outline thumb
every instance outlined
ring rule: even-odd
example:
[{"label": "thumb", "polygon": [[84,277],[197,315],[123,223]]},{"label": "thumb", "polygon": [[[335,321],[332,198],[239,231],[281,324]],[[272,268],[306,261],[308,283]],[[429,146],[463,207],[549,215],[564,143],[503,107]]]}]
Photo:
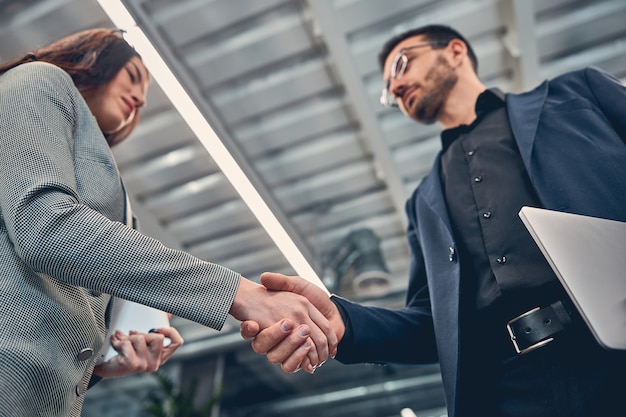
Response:
[{"label": "thumb", "polygon": [[308,298],[316,297],[320,294],[324,294],[328,297],[324,291],[309,281],[299,276],[288,276],[280,273],[270,272],[264,272],[260,277],[260,281],[267,289],[277,291],[287,291],[301,295]]},{"label": "thumb", "polygon": [[[260,280],[261,284],[265,286],[267,289],[277,291],[284,291],[295,292],[300,294],[302,290],[301,288],[297,288],[296,287],[296,278],[300,277],[291,277],[280,273],[270,272],[266,272],[260,275]],[[296,290],[300,289],[300,291]]]},{"label": "thumb", "polygon": [[248,320],[241,323],[240,328],[240,333],[243,339],[250,340],[255,338],[260,331],[260,327],[258,323],[252,320]]},{"label": "thumb", "polygon": [[333,313],[334,305],[330,300],[329,295],[315,285],[301,277],[297,276],[287,276],[283,274],[271,272],[266,272],[260,275],[260,281],[267,289],[277,291],[289,291],[300,295],[306,298],[324,315],[329,318],[331,313]]}]

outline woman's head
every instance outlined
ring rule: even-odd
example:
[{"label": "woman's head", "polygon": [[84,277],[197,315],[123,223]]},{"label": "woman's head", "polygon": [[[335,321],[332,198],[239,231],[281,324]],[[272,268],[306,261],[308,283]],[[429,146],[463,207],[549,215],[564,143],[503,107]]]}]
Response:
[{"label": "woman's head", "polygon": [[[119,31],[107,29],[90,29],[67,36],[43,47],[34,50],[21,58],[0,66],[0,74],[11,68],[26,62],[41,61],[53,64],[68,72],[78,89],[85,98],[96,118],[110,145],[120,142],[130,134],[138,122],[139,114],[137,109],[144,104],[149,76],[137,52],[124,40]],[[130,101],[129,105],[133,106],[131,114],[116,126],[111,119],[114,114],[110,111],[102,113],[112,104],[104,104],[108,100],[113,100],[114,110],[124,106],[123,101]],[[116,98],[111,94],[123,94]],[[123,91],[125,87],[129,91]]]}]

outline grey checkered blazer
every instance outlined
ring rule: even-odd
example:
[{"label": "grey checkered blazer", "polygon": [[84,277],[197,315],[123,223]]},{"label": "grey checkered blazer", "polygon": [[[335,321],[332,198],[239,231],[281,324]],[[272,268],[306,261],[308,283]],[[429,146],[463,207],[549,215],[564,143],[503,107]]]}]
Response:
[{"label": "grey checkered blazer", "polygon": [[93,116],[67,73],[53,65],[37,62],[20,65],[0,76],[0,297],[2,309],[0,316],[0,416],[79,416],[96,357],[104,341],[108,320],[110,294],[154,307],[217,329],[223,325],[238,286],[239,274],[218,265],[203,261],[183,252],[170,249],[124,225],[125,197],[120,176],[110,150]]}]

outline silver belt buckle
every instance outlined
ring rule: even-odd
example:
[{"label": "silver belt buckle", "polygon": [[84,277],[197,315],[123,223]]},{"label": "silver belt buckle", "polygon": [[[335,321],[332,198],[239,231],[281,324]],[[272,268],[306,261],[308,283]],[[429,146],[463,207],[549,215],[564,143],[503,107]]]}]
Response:
[{"label": "silver belt buckle", "polygon": [[514,323],[522,318],[539,310],[541,307],[536,307],[512,319],[507,323],[506,327],[511,341],[517,354],[524,354],[543,346],[549,343],[555,339],[551,337],[540,341],[539,341],[523,349],[520,348],[517,342],[517,338],[511,326]]}]

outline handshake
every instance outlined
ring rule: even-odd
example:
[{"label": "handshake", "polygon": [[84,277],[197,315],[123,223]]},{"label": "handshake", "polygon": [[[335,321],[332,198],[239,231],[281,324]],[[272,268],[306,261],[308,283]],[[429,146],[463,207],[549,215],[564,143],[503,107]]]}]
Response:
[{"label": "handshake", "polygon": [[291,277],[276,273],[265,273],[260,276],[261,286],[243,277],[229,313],[235,318],[242,321],[240,331],[243,339],[252,339],[252,348],[256,353],[265,354],[271,363],[280,364],[283,371],[291,373],[302,369],[311,374],[330,357],[336,357],[337,346],[345,331],[344,323],[337,307],[330,299],[327,293],[308,281],[296,276]]}]

